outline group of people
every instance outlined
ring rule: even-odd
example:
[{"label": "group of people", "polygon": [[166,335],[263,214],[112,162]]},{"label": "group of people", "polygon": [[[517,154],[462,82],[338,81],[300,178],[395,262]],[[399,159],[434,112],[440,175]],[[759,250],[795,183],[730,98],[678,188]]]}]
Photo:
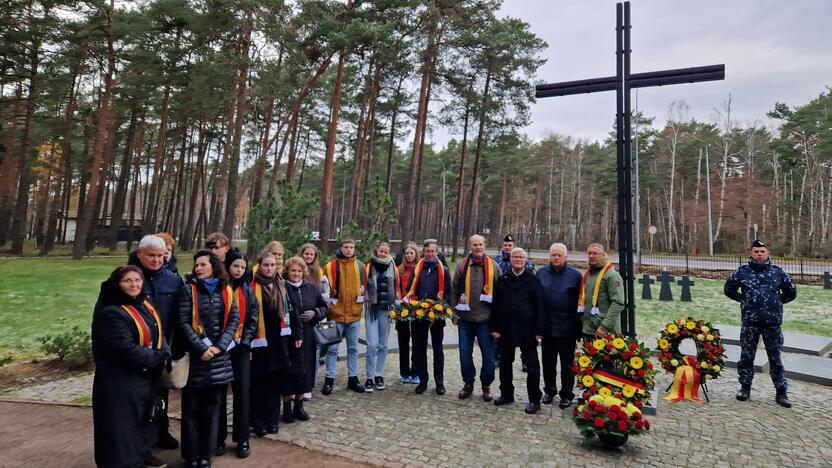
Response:
[{"label": "group of people", "polygon": [[[321,349],[316,343],[315,328],[320,321],[332,321],[347,349],[347,389],[362,394],[385,389],[384,374],[392,309],[407,301],[435,300],[452,306],[459,336],[460,365],[463,383],[457,398],[468,399],[474,394],[477,372],[473,357],[475,341],[482,356],[479,372],[482,400],[500,406],[514,402],[513,365],[518,349],[522,357],[529,399],[524,411],[532,415],[557,398],[559,408],[569,408],[575,396],[572,366],[577,342],[620,332],[620,316],[625,304],[623,282],[600,243],[587,246],[588,270],[583,274],[569,264],[566,245],[554,242],[549,249],[549,263],[535,271],[525,250],[516,246],[510,234],[503,239],[501,252],[493,259],[485,255],[486,241],[480,234],[468,238],[468,251],[451,273],[435,239],[426,240],[420,248],[411,242],[394,258],[387,243],[379,243],[366,263],[355,256],[355,241],[341,240],[333,260],[321,266],[316,246],[305,243],[296,256],[285,259],[282,243],[272,242],[252,261],[232,246],[226,236],[218,232],[206,238],[205,249],[195,252],[193,270],[182,278],[178,275],[174,239],[163,233],[143,237],[126,265],[116,268],[102,285],[92,320],[93,352],[96,368],[93,391],[95,458],[99,466],[164,466],[150,451],[154,447],[177,449],[180,443],[170,434],[167,415],[168,389],[160,383],[162,374],[189,356],[187,384],[182,389],[181,453],[187,467],[211,466],[211,459],[226,452],[228,386],[233,394],[232,440],[241,459],[250,455],[249,433],[259,436],[278,432],[278,423],[310,420],[303,403],[311,399],[320,358],[325,355],[326,370],[320,394],[334,393],[339,343]],[[444,395],[444,319],[430,320],[397,321],[401,383],[415,385],[415,394],[425,393],[429,382],[427,350],[430,337],[436,394]],[[762,272],[783,287],[782,303],[792,299],[793,286],[767,258],[751,258],[751,269],[732,276],[725,288],[730,297],[743,301],[744,334],[762,336],[775,349],[777,333],[760,324],[748,332],[744,323],[760,314],[744,305],[758,296],[746,291]],[[364,385],[358,377],[358,336],[363,317],[367,346]],[[771,371],[778,389],[778,403],[788,403],[781,365]],[[740,363],[741,399],[748,398],[751,378]],[[499,367],[499,396],[495,397],[491,387]],[[744,348],[742,362],[748,361],[751,351]]]}]

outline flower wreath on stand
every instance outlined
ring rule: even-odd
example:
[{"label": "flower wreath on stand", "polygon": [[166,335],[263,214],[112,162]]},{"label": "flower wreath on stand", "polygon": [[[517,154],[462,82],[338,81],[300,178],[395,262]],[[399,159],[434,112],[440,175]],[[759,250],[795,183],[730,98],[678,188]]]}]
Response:
[{"label": "flower wreath on stand", "polygon": [[634,338],[618,334],[598,338],[590,342],[584,342],[576,355],[573,370],[577,378],[577,387],[583,391],[582,398],[586,402],[575,409],[573,417],[581,433],[587,437],[591,437],[597,434],[605,445],[622,445],[630,434],[637,435],[649,430],[649,422],[641,417],[641,408],[650,401],[651,391],[654,385],[655,370],[648,357],[649,353],[648,349]]},{"label": "flower wreath on stand", "polygon": [[424,300],[413,300],[409,302],[403,301],[393,306],[389,314],[390,318],[401,321],[428,320],[432,321],[437,320],[451,319],[455,318],[453,310],[449,305],[429,299]]},{"label": "flower wreath on stand", "polygon": [[[698,397],[698,389],[701,379],[709,380],[718,378],[724,367],[724,349],[721,345],[720,334],[718,329],[713,328],[712,324],[703,320],[698,320],[688,317],[667,324],[663,330],[658,334],[656,346],[660,363],[667,372],[674,376],[673,389],[667,399],[671,401],[679,401],[685,399],[693,401],[700,401]],[[695,357],[682,354],[679,348],[680,343],[687,338],[692,339],[696,345],[697,352]],[[707,385],[704,385],[705,395],[707,400]]]}]

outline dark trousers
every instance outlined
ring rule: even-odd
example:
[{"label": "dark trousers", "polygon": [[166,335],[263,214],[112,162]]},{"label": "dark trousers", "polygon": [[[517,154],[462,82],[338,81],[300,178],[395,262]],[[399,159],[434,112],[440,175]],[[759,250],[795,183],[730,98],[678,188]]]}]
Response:
[{"label": "dark trousers", "polygon": [[216,449],[216,441],[219,412],[220,395],[223,387],[215,384],[215,386],[193,388],[187,386],[182,390],[181,407],[182,414],[181,429],[181,455],[186,461],[201,458],[209,458],[213,456]]},{"label": "dark trousers", "polygon": [[[251,395],[250,348],[238,346],[230,351],[230,356],[232,364],[234,379],[231,385],[233,397],[232,441],[239,443],[248,440],[250,411],[250,399]],[[228,386],[223,386],[221,393],[218,429],[218,442],[224,442],[228,434],[227,407]]]},{"label": "dark trousers", "polygon": [[781,357],[781,350],[784,339],[780,325],[742,325],[740,334],[741,354],[737,365],[740,385],[751,385],[754,375],[753,365],[757,350],[757,345],[761,335],[762,337],[769,362],[771,379],[776,389],[785,389],[789,386],[784,374],[784,367]]},{"label": "dark trousers", "polygon": [[413,338],[413,373],[419,377],[421,383],[427,383],[429,379],[427,364],[427,347],[428,335],[430,335],[431,343],[433,351],[433,363],[434,377],[437,384],[444,384],[444,353],[443,348],[444,328],[444,324],[439,322],[434,322],[432,326],[430,320],[420,320],[418,321],[413,321],[411,329]]},{"label": "dark trousers", "polygon": [[169,389],[160,386],[156,391],[155,397],[161,397],[164,401],[164,407],[158,414],[153,424],[154,432],[156,433],[149,434],[151,445],[155,445],[159,441],[168,436],[169,432],[169,420],[167,412],[169,397]]},{"label": "dark trousers", "polygon": [[[542,362],[542,370],[544,382],[544,391],[549,395],[553,395],[558,394],[562,399],[571,400],[575,397],[573,390],[575,382],[575,378],[572,370],[572,366],[574,359],[576,344],[575,339],[571,337],[543,337],[541,346]],[[556,379],[558,359],[560,360],[561,370],[560,369],[561,388],[559,394],[558,392]]]},{"label": "dark trousers", "polygon": [[268,428],[277,426],[280,407],[279,403],[280,397],[276,379],[265,376],[263,378],[251,380],[251,407],[250,420],[252,428],[256,431],[264,430]]},{"label": "dark trousers", "polygon": [[409,321],[396,321],[395,328],[397,332],[399,351],[400,377],[411,377],[414,373],[410,352],[411,332],[411,326]]},{"label": "dark trousers", "polygon": [[501,359],[499,364],[500,376],[500,391],[503,398],[514,400],[513,369],[513,365],[516,351],[518,348],[526,355],[528,397],[530,402],[540,403],[542,395],[540,388],[540,365],[538,357],[536,345],[517,346],[504,339],[500,340],[501,354]]}]

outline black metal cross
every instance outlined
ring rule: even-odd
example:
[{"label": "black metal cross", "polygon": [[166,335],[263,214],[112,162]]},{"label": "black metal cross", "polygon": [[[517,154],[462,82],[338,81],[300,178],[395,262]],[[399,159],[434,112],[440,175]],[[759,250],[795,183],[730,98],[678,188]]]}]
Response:
[{"label": "black metal cross", "polygon": [[546,84],[536,86],[536,97],[541,98],[606,91],[616,91],[616,115],[617,155],[618,237],[619,269],[624,279],[625,293],[625,313],[621,316],[623,332],[631,336],[636,336],[635,321],[635,304],[633,262],[633,208],[630,124],[631,120],[631,89],[636,88],[719,80],[725,79],[725,64],[631,74],[630,17],[630,1],[616,4],[617,25],[616,30],[616,75],[601,78]]}]

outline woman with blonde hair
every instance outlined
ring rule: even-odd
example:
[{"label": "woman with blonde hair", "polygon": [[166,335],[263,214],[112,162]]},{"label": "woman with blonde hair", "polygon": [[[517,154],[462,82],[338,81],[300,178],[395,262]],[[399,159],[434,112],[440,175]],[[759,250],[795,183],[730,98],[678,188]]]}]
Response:
[{"label": "woman with blonde hair", "polygon": [[306,272],[303,278],[316,287],[323,299],[325,303],[329,303],[330,289],[328,278],[323,274],[323,270],[320,264],[319,252],[316,246],[311,243],[305,243],[300,248],[297,255],[304,260],[306,267]]},{"label": "woman with blonde hair", "polygon": [[[411,332],[410,321],[397,321],[395,325],[398,336],[400,368],[401,382],[407,384],[419,384],[419,378],[414,372],[412,363],[413,363],[410,350],[411,336]],[[417,246],[414,242],[410,242],[405,246],[401,264],[398,266],[399,278],[399,291],[405,291],[416,265],[419,260],[419,251]]]}]

